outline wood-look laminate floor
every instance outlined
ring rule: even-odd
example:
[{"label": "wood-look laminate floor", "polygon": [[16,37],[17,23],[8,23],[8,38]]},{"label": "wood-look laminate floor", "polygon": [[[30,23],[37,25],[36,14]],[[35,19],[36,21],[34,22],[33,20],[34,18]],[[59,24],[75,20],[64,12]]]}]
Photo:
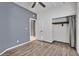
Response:
[{"label": "wood-look laminate floor", "polygon": [[4,56],[77,56],[78,55],[76,50],[75,49],[70,47],[69,44],[58,42],[56,42],[56,41],[50,44],[50,43],[40,41],[34,40],[36,41],[33,41],[29,43],[14,49],[6,52],[3,54],[1,55]]}]

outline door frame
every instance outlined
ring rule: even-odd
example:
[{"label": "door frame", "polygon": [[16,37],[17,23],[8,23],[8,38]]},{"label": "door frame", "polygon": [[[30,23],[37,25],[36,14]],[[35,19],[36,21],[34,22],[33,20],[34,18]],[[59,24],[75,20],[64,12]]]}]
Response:
[{"label": "door frame", "polygon": [[[32,18],[30,18],[29,21],[29,25],[30,37],[30,41],[32,41],[33,37],[31,35],[31,21],[35,21],[36,23],[36,19]],[[36,24],[35,26],[35,33],[36,31]]]}]

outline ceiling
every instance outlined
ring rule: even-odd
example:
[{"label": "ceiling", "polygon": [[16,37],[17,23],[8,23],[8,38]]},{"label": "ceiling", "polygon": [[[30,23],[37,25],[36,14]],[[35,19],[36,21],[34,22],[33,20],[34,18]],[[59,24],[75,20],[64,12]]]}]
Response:
[{"label": "ceiling", "polygon": [[55,7],[55,6],[61,4],[59,5],[64,4],[62,2],[58,3],[59,2],[52,2],[54,3],[48,2],[43,2],[46,6],[44,9],[40,4],[36,4],[34,8],[31,8],[31,7],[33,4],[33,2],[17,2],[15,3],[33,12],[38,13],[39,13],[45,10],[46,9],[47,9],[52,6]]},{"label": "ceiling", "polygon": [[33,2],[14,2],[17,4],[31,11],[35,13],[39,13],[44,11],[45,10],[51,8],[49,7],[53,7],[64,6],[62,5],[69,3],[67,2],[43,2],[46,6],[44,9],[40,4],[36,4],[34,8],[31,8],[33,4]]}]

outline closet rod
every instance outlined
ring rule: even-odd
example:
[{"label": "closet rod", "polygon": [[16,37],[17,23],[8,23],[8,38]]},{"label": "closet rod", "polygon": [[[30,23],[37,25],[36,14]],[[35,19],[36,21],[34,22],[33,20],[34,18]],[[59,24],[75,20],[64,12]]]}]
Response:
[{"label": "closet rod", "polygon": [[70,22],[53,22],[55,23],[51,23],[54,24],[68,24]]}]

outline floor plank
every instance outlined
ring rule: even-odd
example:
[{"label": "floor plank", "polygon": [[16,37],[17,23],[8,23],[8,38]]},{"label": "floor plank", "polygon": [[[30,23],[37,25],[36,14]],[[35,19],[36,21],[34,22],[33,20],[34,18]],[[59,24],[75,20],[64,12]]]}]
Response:
[{"label": "floor plank", "polygon": [[77,52],[75,48],[71,48],[69,45],[69,44],[55,41],[51,43],[44,42],[36,40],[35,40],[31,42],[22,46],[16,48],[6,52],[0,56],[78,56]]}]

